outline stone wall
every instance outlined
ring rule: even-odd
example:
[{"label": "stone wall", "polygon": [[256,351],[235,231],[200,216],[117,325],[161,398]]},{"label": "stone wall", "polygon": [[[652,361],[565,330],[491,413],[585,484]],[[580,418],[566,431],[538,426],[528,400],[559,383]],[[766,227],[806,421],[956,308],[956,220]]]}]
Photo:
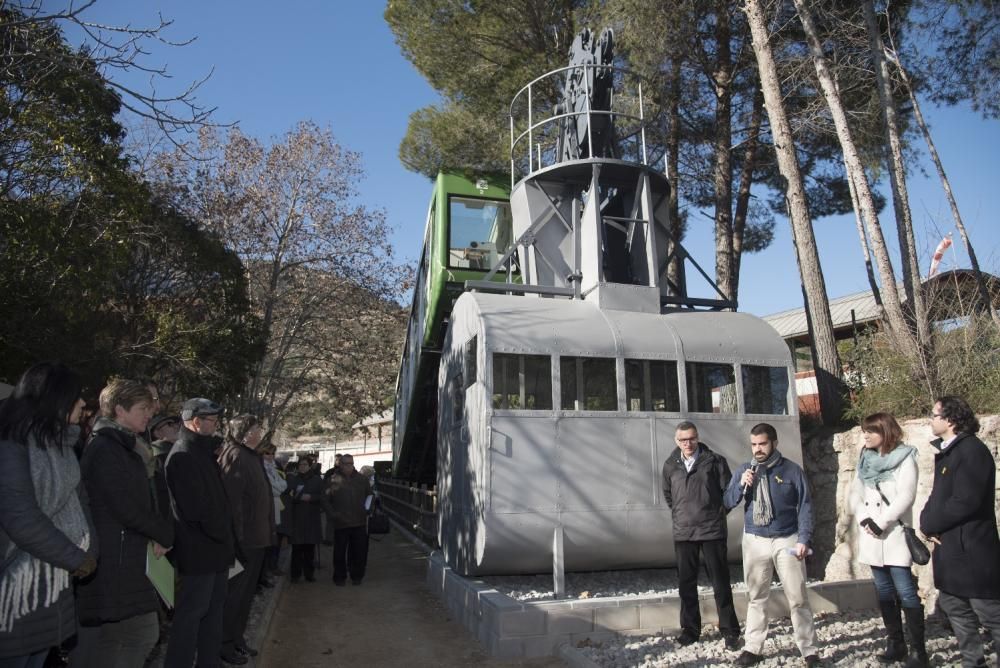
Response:
[{"label": "stone wall", "polygon": [[[858,526],[849,508],[849,494],[863,442],[860,426],[847,431],[821,431],[803,436],[803,459],[812,489],[816,526],[813,545],[816,555],[810,562],[810,576],[829,581],[871,577],[869,568],[857,562],[856,550]],[[913,515],[916,521],[926,501],[933,483],[934,448],[928,442],[934,438],[929,428],[929,419],[903,421],[904,442],[917,447],[919,472],[918,489]],[[998,465],[997,481],[1000,486],[1000,415],[980,418],[981,427],[978,436],[989,446]],[[915,567],[921,595],[928,601],[935,600],[932,574],[929,565]],[[997,514],[1000,520],[1000,493],[998,493]]]}]

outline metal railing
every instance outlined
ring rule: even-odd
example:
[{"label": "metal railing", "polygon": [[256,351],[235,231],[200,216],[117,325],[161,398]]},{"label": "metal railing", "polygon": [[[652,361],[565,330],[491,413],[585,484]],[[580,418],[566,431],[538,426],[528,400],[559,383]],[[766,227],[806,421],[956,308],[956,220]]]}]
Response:
[{"label": "metal railing", "polygon": [[432,547],[438,547],[438,523],[436,491],[430,486],[392,479],[379,478],[377,484],[383,508],[387,514],[414,533]]},{"label": "metal railing", "polygon": [[[630,70],[607,65],[587,64],[568,66],[551,71],[531,81],[514,96],[509,109],[510,119],[510,155],[512,188],[516,182],[518,175],[527,176],[562,159],[556,152],[563,122],[574,122],[578,116],[586,116],[588,155],[593,156],[593,117],[598,116],[607,117],[611,129],[626,126],[628,131],[615,134],[617,147],[622,157],[632,155],[637,163],[648,165],[646,137],[646,128],[656,119],[656,114],[647,119],[641,79]],[[587,109],[550,113],[556,108],[549,103],[540,106],[536,101],[536,90],[560,75],[569,76],[577,70],[583,70],[584,91],[587,101]],[[614,79],[608,110],[590,108],[589,70],[599,73],[611,72]],[[635,78],[635,91],[625,91],[626,76]],[[541,115],[546,116],[541,120],[534,120]]]}]

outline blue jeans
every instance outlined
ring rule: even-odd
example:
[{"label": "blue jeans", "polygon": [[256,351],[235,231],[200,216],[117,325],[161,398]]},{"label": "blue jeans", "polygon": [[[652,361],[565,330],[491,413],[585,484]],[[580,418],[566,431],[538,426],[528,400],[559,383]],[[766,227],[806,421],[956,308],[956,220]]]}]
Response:
[{"label": "blue jeans", "polygon": [[909,567],[897,566],[885,566],[881,567],[871,566],[873,578],[879,600],[883,602],[892,602],[898,598],[902,608],[917,608],[921,606],[921,602],[917,592],[915,580]]}]

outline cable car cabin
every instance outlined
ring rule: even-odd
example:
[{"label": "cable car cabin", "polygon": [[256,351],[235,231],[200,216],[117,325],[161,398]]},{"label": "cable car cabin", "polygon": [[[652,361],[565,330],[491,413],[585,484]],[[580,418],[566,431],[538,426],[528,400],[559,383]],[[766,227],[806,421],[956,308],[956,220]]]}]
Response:
[{"label": "cable car cabin", "polygon": [[[439,381],[438,471],[439,541],[449,565],[465,575],[552,572],[553,530],[562,530],[566,571],[597,570],[666,566],[675,563],[670,512],[662,497],[661,465],[675,448],[674,427],[685,418],[696,423],[702,441],[729,460],[732,469],[750,458],[749,430],[763,420],[776,427],[782,454],[801,464],[799,432],[793,389],[794,370],[789,350],[773,328],[753,315],[730,312],[677,312],[660,314],[602,309],[592,301],[537,298],[501,294],[465,293],[457,300],[443,348]],[[729,557],[739,559],[742,512],[734,511],[729,518]]]},{"label": "cable car cabin", "polygon": [[[415,284],[408,329],[397,381],[394,423],[394,467],[396,476],[414,482],[433,483],[435,476],[437,374],[442,341],[453,303],[463,290],[465,281],[483,279],[490,268],[494,267],[512,243],[512,231],[508,182],[502,177],[467,179],[459,175],[442,173],[437,177],[427,217],[423,249]],[[512,273],[495,277],[497,281],[517,280]]]}]

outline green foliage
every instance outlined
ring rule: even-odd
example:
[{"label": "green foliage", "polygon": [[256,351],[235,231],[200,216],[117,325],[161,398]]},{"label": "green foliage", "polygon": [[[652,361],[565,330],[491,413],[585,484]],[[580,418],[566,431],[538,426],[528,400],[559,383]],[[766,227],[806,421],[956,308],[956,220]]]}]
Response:
[{"label": "green foliage", "polygon": [[[955,394],[964,397],[979,414],[1000,413],[1000,395],[996,390],[1000,385],[1000,332],[988,315],[980,314],[964,318],[934,332],[934,362],[939,384],[937,395]],[[900,418],[923,416],[933,404],[934,397],[918,382],[909,362],[898,350],[888,345],[883,336],[874,332],[861,337],[858,344],[844,356],[850,370],[846,378],[852,394],[852,401],[844,417],[854,422],[874,412],[887,411]]]}]

